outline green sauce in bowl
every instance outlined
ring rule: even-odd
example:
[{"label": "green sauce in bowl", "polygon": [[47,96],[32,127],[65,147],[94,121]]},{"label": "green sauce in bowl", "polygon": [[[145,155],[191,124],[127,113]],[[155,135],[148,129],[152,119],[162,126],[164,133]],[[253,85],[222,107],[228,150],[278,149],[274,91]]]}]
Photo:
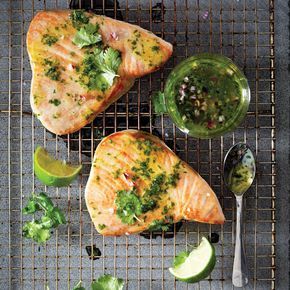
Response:
[{"label": "green sauce in bowl", "polygon": [[167,80],[164,93],[164,100],[167,111],[177,126],[183,131],[194,137],[203,138],[208,138],[217,137],[235,129],[244,118],[248,109],[250,98],[250,92],[247,80],[243,74],[231,60],[223,56],[214,54],[199,54],[185,60],[173,69]]}]

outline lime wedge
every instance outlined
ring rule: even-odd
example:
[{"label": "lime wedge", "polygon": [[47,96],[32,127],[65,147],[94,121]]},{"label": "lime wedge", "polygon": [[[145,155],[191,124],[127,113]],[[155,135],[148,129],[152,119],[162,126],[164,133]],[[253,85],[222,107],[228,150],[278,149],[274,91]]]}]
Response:
[{"label": "lime wedge", "polygon": [[81,165],[77,166],[69,165],[65,163],[65,161],[56,160],[51,156],[48,153],[45,149],[41,147],[37,147],[34,153],[34,172],[40,181],[46,185],[51,186],[59,187],[68,186],[77,176],[81,170],[82,166]]},{"label": "lime wedge", "polygon": [[195,283],[205,278],[210,274],[214,267],[216,262],[215,252],[214,248],[208,240],[204,237],[202,237],[201,243],[194,249],[189,253],[183,252],[175,258],[175,263],[174,261],[175,266],[169,269],[170,273],[176,277],[176,279],[189,283]]}]

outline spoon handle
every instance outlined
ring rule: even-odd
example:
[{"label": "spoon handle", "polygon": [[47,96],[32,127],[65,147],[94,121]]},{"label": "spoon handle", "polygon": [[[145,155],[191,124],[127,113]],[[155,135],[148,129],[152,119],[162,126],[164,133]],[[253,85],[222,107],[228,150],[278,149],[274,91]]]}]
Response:
[{"label": "spoon handle", "polygon": [[242,196],[236,196],[237,211],[236,228],[236,232],[235,253],[233,266],[232,281],[233,285],[236,287],[242,287],[248,284],[248,274],[243,244],[242,229]]}]

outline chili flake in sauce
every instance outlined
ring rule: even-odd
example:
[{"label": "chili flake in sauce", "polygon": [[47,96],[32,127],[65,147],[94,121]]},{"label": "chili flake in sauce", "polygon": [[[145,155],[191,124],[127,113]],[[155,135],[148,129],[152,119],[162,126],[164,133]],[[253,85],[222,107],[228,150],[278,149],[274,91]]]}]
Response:
[{"label": "chili flake in sauce", "polygon": [[210,130],[215,129],[219,127],[223,127],[225,123],[233,117],[241,101],[241,90],[238,83],[233,78],[232,71],[220,67],[218,68],[209,64],[205,65],[197,66],[192,69],[192,73],[184,78],[182,82],[176,85],[176,102],[178,109],[181,114],[184,123],[188,123],[192,122]]}]

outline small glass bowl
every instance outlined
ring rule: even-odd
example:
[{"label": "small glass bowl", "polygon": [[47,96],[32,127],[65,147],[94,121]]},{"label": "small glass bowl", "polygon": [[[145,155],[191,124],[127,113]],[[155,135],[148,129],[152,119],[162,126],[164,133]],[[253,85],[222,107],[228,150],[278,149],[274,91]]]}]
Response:
[{"label": "small glass bowl", "polygon": [[[171,72],[166,82],[163,97],[162,95],[163,100],[158,101],[163,103],[163,112],[167,112],[173,121],[180,130],[196,138],[207,139],[221,136],[228,132],[233,131],[243,120],[247,112],[250,101],[250,89],[246,78],[244,75],[232,61],[232,60],[224,56],[216,54],[203,53],[187,58],[175,67]],[[209,129],[199,124],[194,123],[194,121],[188,122],[184,121],[176,103],[176,87],[182,83],[183,79],[191,74],[193,70],[193,67],[200,66],[205,66],[216,66],[221,69],[225,69],[229,72],[234,81],[238,84],[240,91],[240,99],[236,109],[231,118],[226,120],[224,124],[214,129]]]}]

